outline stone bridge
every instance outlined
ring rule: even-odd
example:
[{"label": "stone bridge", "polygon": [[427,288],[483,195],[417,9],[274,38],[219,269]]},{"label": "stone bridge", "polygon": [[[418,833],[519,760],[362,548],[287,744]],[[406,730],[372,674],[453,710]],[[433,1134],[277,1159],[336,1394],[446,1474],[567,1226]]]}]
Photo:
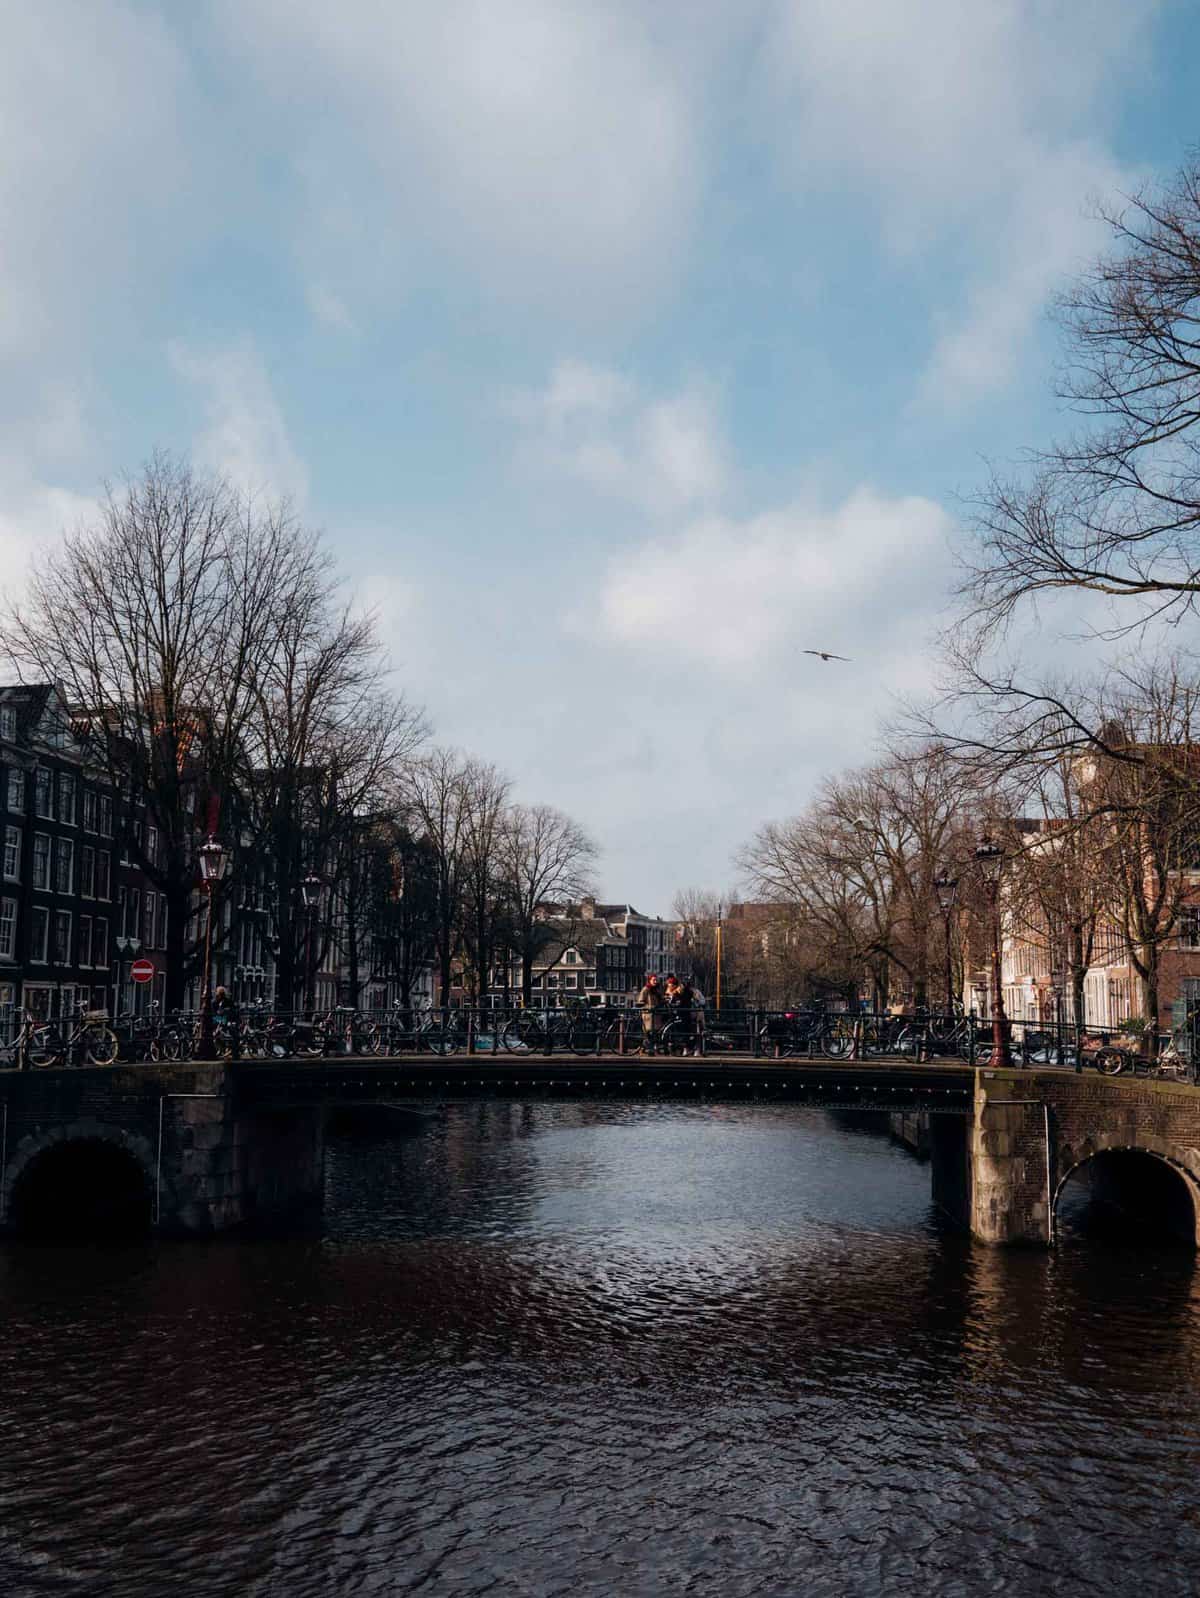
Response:
[{"label": "stone bridge", "polygon": [[147,1065],[0,1073],[0,1229],[75,1234],[131,1227],[201,1235],[280,1216],[321,1200],[325,1115],[342,1106],[439,1104],[458,1098],[774,1103],[873,1111],[920,1121],[926,1129],[935,1201],[983,1241],[1001,1244],[1051,1244],[1065,1192],[1082,1185],[1120,1210],[1136,1209],[1149,1227],[1200,1242],[1200,1088],[1053,1070],[974,1070],[964,1065],[899,1061],[831,1062],[636,1061],[442,1060],[425,1056],[390,1060],[344,1058],[210,1065]]}]

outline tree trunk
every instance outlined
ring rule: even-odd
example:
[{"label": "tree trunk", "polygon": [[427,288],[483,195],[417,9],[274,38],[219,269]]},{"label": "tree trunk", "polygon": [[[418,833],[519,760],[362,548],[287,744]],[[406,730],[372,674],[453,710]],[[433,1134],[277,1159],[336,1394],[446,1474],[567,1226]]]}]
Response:
[{"label": "tree trunk", "polygon": [[522,1002],[523,1007],[528,1008],[532,1006],[533,956],[523,951],[521,965],[521,980]]},{"label": "tree trunk", "polygon": [[[168,918],[166,958],[165,1005],[168,1013],[183,1008],[188,974],[186,967],[186,944],[188,924],[190,916],[192,884],[189,880],[174,879],[167,882],[164,887]],[[140,935],[140,929],[134,928],[133,935]]]}]

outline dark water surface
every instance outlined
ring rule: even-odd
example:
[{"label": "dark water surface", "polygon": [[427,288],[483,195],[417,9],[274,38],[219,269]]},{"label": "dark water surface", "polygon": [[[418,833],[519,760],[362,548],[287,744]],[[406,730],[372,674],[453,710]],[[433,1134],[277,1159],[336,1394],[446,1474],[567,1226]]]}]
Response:
[{"label": "dark water surface", "polygon": [[1066,1242],[1053,1256],[987,1250],[940,1228],[929,1204],[928,1171],[877,1134],[811,1111],[463,1105],[410,1132],[376,1121],[331,1140],[325,1218],[305,1237],[85,1250],[11,1245],[0,1250],[0,1598],[37,1594],[715,1594],[1191,1593],[1200,1587],[1200,1290],[1190,1255]]}]

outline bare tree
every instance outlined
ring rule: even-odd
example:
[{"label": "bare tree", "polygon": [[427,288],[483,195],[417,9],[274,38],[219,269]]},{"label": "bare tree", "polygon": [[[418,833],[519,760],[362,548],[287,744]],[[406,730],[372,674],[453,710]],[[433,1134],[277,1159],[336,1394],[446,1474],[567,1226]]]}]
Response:
[{"label": "bare tree", "polygon": [[506,914],[504,870],[504,834],[509,781],[493,765],[471,760],[464,771],[465,823],[463,833],[463,936],[470,967],[475,1003],[484,1002],[494,964],[498,935]]},{"label": "bare tree", "polygon": [[308,950],[308,977],[335,935],[346,939],[352,986],[358,983],[361,869],[355,857],[365,844],[367,830],[428,730],[420,712],[387,688],[388,666],[377,641],[374,618],[339,607],[327,562],[313,563],[303,584],[281,598],[270,624],[269,643],[253,679],[253,712],[246,720],[235,777],[245,829],[244,874],[270,873],[278,995],[293,1004],[301,975],[299,955],[307,920],[297,912],[302,881],[311,872],[325,879],[321,948]]},{"label": "bare tree", "polygon": [[427,847],[432,865],[433,937],[439,984],[439,1003],[449,1005],[455,955],[460,943],[469,818],[470,761],[457,750],[441,746],[413,764],[405,774],[400,788],[402,812],[416,837]]},{"label": "bare tree", "polygon": [[315,544],[281,505],[251,502],[220,478],[203,477],[166,455],[156,455],[138,477],[107,490],[94,522],[73,532],[34,569],[25,597],[10,605],[0,624],[0,644],[26,679],[57,682],[70,709],[72,730],[118,792],[144,801],[160,847],[149,852],[150,829],[135,829],[129,805],[119,807],[121,843],[165,897],[168,911],[167,1003],[178,1006],[196,953],[188,941],[189,913],[196,880],[197,823],[215,824],[216,805],[233,787],[259,684],[274,643],[276,617],[309,582],[321,559]]},{"label": "bare tree", "polygon": [[522,1004],[531,1005],[533,968],[540,952],[558,941],[569,943],[560,920],[556,926],[548,918],[548,911],[565,907],[589,891],[592,866],[598,852],[595,843],[575,821],[553,807],[514,805],[508,811],[502,833],[500,852],[512,947],[521,964]]},{"label": "bare tree", "polygon": [[1021,602],[1040,593],[1070,588],[1140,602],[1127,623],[1134,626],[1153,616],[1177,618],[1193,609],[1200,589],[1200,560],[1196,539],[1200,514],[1200,158],[1192,158],[1169,184],[1141,189],[1122,206],[1103,209],[1113,246],[1061,299],[1058,310],[1067,348],[1060,394],[1087,419],[1077,434],[1037,453],[1027,479],[994,480],[978,504],[979,550],[969,557],[965,593],[985,636],[1006,623]]}]

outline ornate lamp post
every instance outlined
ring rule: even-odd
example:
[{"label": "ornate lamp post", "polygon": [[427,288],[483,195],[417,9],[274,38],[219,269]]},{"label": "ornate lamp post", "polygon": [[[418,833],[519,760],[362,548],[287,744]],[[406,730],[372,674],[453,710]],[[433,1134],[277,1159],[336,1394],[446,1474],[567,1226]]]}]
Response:
[{"label": "ornate lamp post", "polygon": [[220,843],[211,835],[198,851],[202,881],[207,897],[207,907],[200,1019],[200,1043],[198,1058],[211,1061],[215,1056],[212,1020],[211,958],[212,948],[213,897],[215,886],[224,878],[229,862],[228,854]]},{"label": "ornate lamp post", "polygon": [[945,964],[944,977],[947,1009],[952,1016],[957,1010],[954,994],[951,933],[952,915],[957,900],[958,878],[944,872],[935,879],[934,886],[943,919],[945,944]]},{"label": "ornate lamp post", "polygon": [[1001,981],[1001,960],[999,895],[1005,860],[1004,849],[988,837],[984,837],[975,851],[975,858],[989,893],[992,927],[992,998],[993,1064],[1006,1068],[1012,1064],[1008,1042]]},{"label": "ornate lamp post", "polygon": [[316,929],[316,916],[320,901],[322,882],[319,876],[310,871],[301,882],[302,900],[307,913],[306,969],[305,976],[305,1002],[307,1010],[312,1013],[315,1007]]}]

